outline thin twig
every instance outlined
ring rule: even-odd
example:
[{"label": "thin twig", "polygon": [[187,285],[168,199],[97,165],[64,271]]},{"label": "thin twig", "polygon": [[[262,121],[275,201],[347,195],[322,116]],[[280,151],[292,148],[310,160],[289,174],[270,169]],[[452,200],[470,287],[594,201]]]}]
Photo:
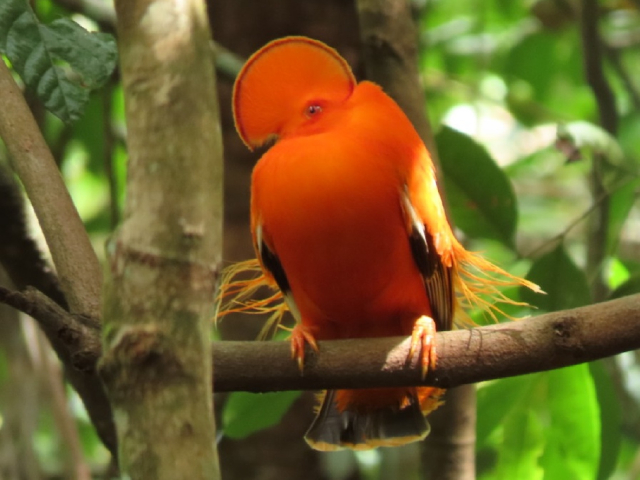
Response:
[{"label": "thin twig", "polygon": [[534,258],[539,252],[544,250],[549,246],[551,246],[565,238],[570,232],[574,228],[580,223],[590,216],[599,206],[605,199],[609,198],[609,192],[605,192],[582,213],[568,224],[562,231],[550,238],[545,240],[543,243],[535,247],[523,257],[526,258]]},{"label": "thin twig", "polygon": [[[581,36],[585,73],[588,83],[592,90],[597,103],[601,126],[614,137],[617,133],[618,119],[614,94],[604,74],[602,54],[603,45],[598,30],[599,8],[597,0],[582,0],[582,6],[580,14]],[[592,297],[593,301],[599,301],[606,297],[607,290],[602,273],[602,269],[607,253],[607,241],[609,222],[609,199],[607,196],[598,206],[591,218],[587,247],[587,274],[592,278]],[[602,177],[606,159],[599,155],[594,155],[590,183],[593,198],[599,198],[606,193]]]}]

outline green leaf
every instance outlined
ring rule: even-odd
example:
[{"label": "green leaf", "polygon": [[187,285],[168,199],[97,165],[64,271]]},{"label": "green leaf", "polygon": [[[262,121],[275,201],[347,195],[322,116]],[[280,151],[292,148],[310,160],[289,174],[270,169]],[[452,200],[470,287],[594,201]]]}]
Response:
[{"label": "green leaf", "polygon": [[593,114],[593,96],[585,85],[582,69],[582,59],[580,49],[573,47],[580,43],[575,29],[563,29],[559,31],[531,27],[527,22],[520,22],[523,27],[519,36],[515,36],[506,49],[504,64],[496,65],[508,85],[507,102],[511,111],[517,119],[527,125],[553,121],[559,118],[586,118]]},{"label": "green leaf", "polygon": [[456,225],[470,237],[494,239],[513,249],[517,217],[516,199],[511,185],[506,175],[489,155],[485,149],[468,136],[445,126],[439,132],[436,136],[437,147],[440,154],[448,202]]},{"label": "green leaf", "polygon": [[117,49],[113,36],[102,33],[90,33],[74,22],[68,19],[57,19],[49,25],[41,25],[26,0],[4,0],[0,5],[0,51],[6,55],[15,70],[23,80],[28,89],[36,93],[47,109],[64,121],[71,122],[79,118],[89,97],[89,92],[102,86],[108,79],[115,67],[117,59]]},{"label": "green leaf", "polygon": [[535,260],[526,278],[539,285],[547,295],[536,294],[523,287],[520,292],[522,300],[542,310],[549,312],[579,307],[591,303],[589,288],[586,276],[583,271],[578,268],[566,252],[563,246],[560,242],[555,249]]},{"label": "green leaf", "polygon": [[500,427],[513,408],[521,402],[528,391],[528,387],[531,382],[530,376],[525,375],[513,377],[492,381],[481,385],[477,392],[477,409],[478,413],[476,427],[476,438],[477,448],[481,449],[487,446],[487,443],[492,434]]},{"label": "green leaf", "polygon": [[[494,469],[482,477],[496,479],[561,479],[590,480],[596,478],[600,459],[601,432],[600,425],[600,410],[593,378],[587,364],[558,370],[501,380],[480,389],[478,399],[478,433],[487,430],[487,426],[491,425],[491,442],[480,436],[478,446],[484,449],[485,456],[488,448],[493,448],[496,456]],[[493,418],[488,422],[484,421],[485,414]]]},{"label": "green leaf", "polygon": [[537,480],[542,480],[543,472],[538,462],[544,447],[544,438],[543,427],[539,419],[531,410],[520,409],[513,412],[507,419],[504,425],[504,443],[501,450],[496,470],[496,478],[500,479]]},{"label": "green leaf", "polygon": [[300,391],[288,391],[286,392],[276,392],[260,394],[255,394],[244,392],[234,392],[229,396],[222,413],[222,428],[226,436],[237,439],[246,437],[255,432],[269,427],[278,423],[294,401],[299,397]]},{"label": "green leaf", "polygon": [[575,366],[547,372],[547,397],[546,401],[549,417],[549,424],[545,431],[547,442],[541,461],[545,472],[545,479],[583,479],[588,480],[596,478],[600,461],[600,414],[594,382],[587,363]]}]

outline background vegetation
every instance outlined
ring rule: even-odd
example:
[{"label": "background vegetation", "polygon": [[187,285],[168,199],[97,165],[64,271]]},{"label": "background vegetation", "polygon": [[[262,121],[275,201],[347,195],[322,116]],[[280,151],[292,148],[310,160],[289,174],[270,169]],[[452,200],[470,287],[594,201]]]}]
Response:
[{"label": "background vegetation", "polygon": [[[425,104],[437,144],[451,216],[465,243],[503,266],[540,284],[547,296],[531,296],[515,290],[506,294],[534,305],[535,311],[515,307],[506,313],[519,316],[566,309],[640,292],[640,212],[636,201],[640,187],[640,5],[637,1],[541,0],[527,2],[464,0],[421,0],[411,4],[419,35],[419,66],[425,94]],[[114,12],[99,0],[33,0],[31,16],[23,0],[4,0],[0,5],[0,53],[19,79],[99,256],[122,216],[127,157],[123,94],[119,71],[112,72],[115,59],[115,42],[106,35],[86,37],[70,19],[87,29],[114,33]],[[611,359],[548,372],[489,382],[477,386],[477,476],[483,479],[640,479],[640,369],[636,353],[630,352]],[[86,478],[103,476],[111,457],[95,433],[76,393],[64,383],[56,360],[34,322],[2,306],[0,328],[0,478]],[[225,151],[226,262],[251,256],[247,221],[249,172],[256,157],[246,152],[232,130],[229,99],[233,77],[243,59],[270,39],[291,34],[309,35],[333,45],[349,60],[359,78],[365,77],[353,1],[239,1],[209,4],[215,40],[229,51],[218,49],[217,66]],[[288,392],[258,396],[239,392],[215,399],[220,411],[219,445],[223,478],[299,478],[336,479],[421,478],[420,446],[361,453],[318,454],[307,449],[301,438],[311,418],[311,397]],[[0,215],[0,246],[3,266],[11,259],[27,270],[35,261],[9,241],[9,214]],[[229,339],[251,339],[259,327],[252,320],[227,320],[216,334]],[[40,66],[27,63],[23,49],[45,49]],[[49,91],[37,82],[45,68],[57,67]],[[11,184],[6,151],[0,150],[1,177]],[[27,207],[25,211],[30,234],[40,242],[37,224]],[[21,7],[27,14],[22,23],[8,22]],[[70,54],[68,41],[83,45],[82,53]],[[5,209],[20,209],[15,203],[4,202]],[[7,186],[0,194],[6,200]]]}]

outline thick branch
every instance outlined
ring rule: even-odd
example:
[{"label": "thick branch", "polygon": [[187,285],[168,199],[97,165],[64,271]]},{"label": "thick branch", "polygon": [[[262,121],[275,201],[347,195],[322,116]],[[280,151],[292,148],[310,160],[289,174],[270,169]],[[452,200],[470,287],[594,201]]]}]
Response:
[{"label": "thick branch", "polygon": [[4,62],[0,60],[0,94],[2,98],[2,108],[0,108],[0,137],[4,140],[10,155],[13,167],[20,178],[30,199],[51,252],[63,291],[72,311],[97,316],[99,309],[100,294],[102,278],[101,268],[78,213],[64,184],[57,166],[21,92]]},{"label": "thick branch", "polygon": [[246,390],[256,392],[278,390],[307,389],[361,388],[415,385],[422,383],[448,388],[464,384],[548,370],[585,362],[640,348],[640,294],[621,299],[577,309],[541,315],[533,318],[485,327],[437,334],[437,345],[439,356],[437,369],[429,373],[425,381],[421,382],[415,358],[411,365],[404,365],[410,343],[407,337],[348,340],[320,342],[320,355],[308,352],[304,375],[300,374],[295,363],[290,360],[289,346],[287,342],[267,342],[260,344],[245,342],[220,342],[215,345],[216,364],[215,381],[216,391]]},{"label": "thick branch", "polygon": [[[365,64],[368,78],[379,84],[399,105],[411,121],[427,147],[436,167],[439,188],[446,210],[447,206],[441,168],[432,130],[429,122],[424,93],[420,80],[418,61],[418,32],[411,14],[411,2],[407,0],[357,0],[357,4]],[[443,480],[463,480],[475,478],[475,454],[473,442],[462,445],[450,441],[452,436],[475,437],[475,388],[465,388],[460,392],[448,392],[447,409],[455,414],[449,417],[443,411],[437,412],[431,417],[433,429],[429,442],[440,444],[438,455],[426,470],[427,477]],[[457,421],[468,417],[470,421]],[[456,462],[457,468],[450,468]]]}]

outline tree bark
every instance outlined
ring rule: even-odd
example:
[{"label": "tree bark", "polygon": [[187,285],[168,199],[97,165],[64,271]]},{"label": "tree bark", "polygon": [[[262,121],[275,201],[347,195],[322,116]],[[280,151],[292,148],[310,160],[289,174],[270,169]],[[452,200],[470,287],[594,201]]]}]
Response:
[{"label": "tree bark", "polygon": [[212,374],[210,330],[216,279],[221,254],[222,216],[222,155],[213,65],[210,60],[210,34],[204,4],[196,0],[121,0],[116,2],[118,37],[128,125],[128,186],[123,225],[108,246],[110,278],[105,289],[103,347],[100,369],[114,410],[122,475],[135,479],[220,479],[216,447],[211,380]]},{"label": "tree bark", "polygon": [[476,410],[476,387],[472,384],[455,387],[447,391],[444,398],[444,404],[428,418],[432,428],[431,433],[425,440],[424,447],[423,464],[426,478],[434,480],[451,480],[463,478],[475,479]]}]

